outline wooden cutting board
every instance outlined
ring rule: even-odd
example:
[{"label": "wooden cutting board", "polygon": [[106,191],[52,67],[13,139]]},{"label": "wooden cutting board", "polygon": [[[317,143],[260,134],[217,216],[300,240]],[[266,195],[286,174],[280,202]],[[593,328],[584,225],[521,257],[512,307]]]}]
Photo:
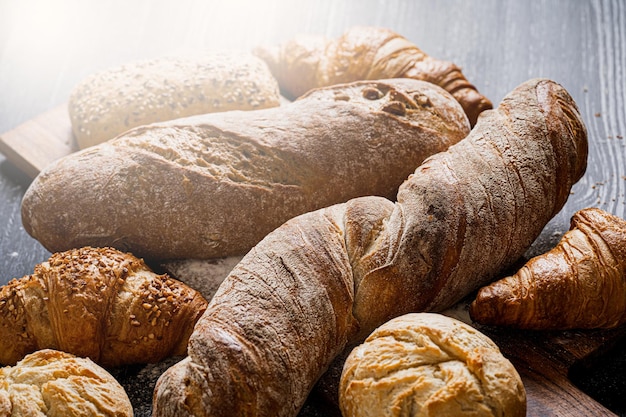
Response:
[{"label": "wooden cutting board", "polygon": [[[616,415],[585,393],[572,382],[571,375],[574,369],[584,374],[586,367],[594,367],[594,361],[626,336],[626,326],[612,330],[565,332],[525,332],[502,329],[479,328],[499,345],[505,355],[511,360],[522,377],[528,396],[528,416],[597,416]],[[31,178],[35,177],[45,166],[57,159],[76,151],[78,147],[72,133],[66,105],[61,105],[22,124],[0,136],[0,150],[9,161]],[[321,382],[300,415],[302,417],[337,416],[335,389],[340,371],[340,365],[335,365]],[[115,375],[131,393],[137,416],[149,416],[152,387],[159,372],[136,371],[121,371]],[[462,303],[451,313],[464,321],[469,321],[466,311],[467,304]],[[191,276],[177,276],[188,283],[193,282],[195,278]],[[137,375],[149,374],[148,380],[137,379]],[[208,265],[206,269],[202,268],[204,278],[212,266]]]},{"label": "wooden cutting board", "polygon": [[22,124],[0,136],[0,152],[18,168],[31,178],[35,177],[46,165],[55,160],[76,151],[78,147],[72,133],[71,125],[66,103],[50,110]]}]

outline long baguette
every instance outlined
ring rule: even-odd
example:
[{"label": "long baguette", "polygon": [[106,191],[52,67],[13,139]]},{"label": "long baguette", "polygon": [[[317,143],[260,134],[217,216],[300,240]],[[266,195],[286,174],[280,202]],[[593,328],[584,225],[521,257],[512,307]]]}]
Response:
[{"label": "long baguette", "polygon": [[295,102],[276,108],[253,111],[234,111],[199,116],[135,128],[116,139],[65,157],[43,171],[30,186],[23,199],[22,218],[25,229],[52,253],[84,246],[109,246],[147,258],[167,259],[184,258],[212,258],[244,254],[268,233],[290,218],[302,213],[359,196],[374,194],[392,198],[405,177],[427,157],[464,138],[469,131],[468,121],[460,106],[445,90],[424,81],[398,80],[360,82],[317,90]]},{"label": "long baguette", "polygon": [[524,83],[504,98],[497,110],[485,112],[468,138],[427,160],[400,188],[396,204],[381,197],[362,197],[296,217],[268,235],[243,258],[220,287],[193,331],[188,348],[189,356],[165,372],[156,384],[153,406],[154,416],[295,416],[318,378],[347,345],[357,342],[382,323],[403,313],[444,309],[490,280],[522,256],[549,220],[564,206],[571,188],[586,170],[587,132],[573,100],[561,86],[549,80],[537,79]]}]

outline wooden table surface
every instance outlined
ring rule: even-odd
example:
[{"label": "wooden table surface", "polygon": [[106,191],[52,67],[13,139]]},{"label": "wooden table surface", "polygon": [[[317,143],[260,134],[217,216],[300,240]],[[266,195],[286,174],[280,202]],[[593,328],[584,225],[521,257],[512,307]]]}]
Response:
[{"label": "wooden table surface", "polygon": [[[402,34],[432,56],[456,62],[470,81],[496,104],[510,91],[528,78],[548,77],[562,84],[576,100],[588,129],[590,148],[587,173],[575,187],[566,206],[548,225],[528,255],[539,253],[554,245],[568,228],[570,215],[583,207],[598,207],[626,218],[626,1],[618,0],[438,0],[342,0],[290,1],[286,0],[168,1],[0,0],[0,135],[66,101],[73,85],[92,72],[133,60],[179,54],[197,50],[232,49],[248,50],[261,43],[278,43],[301,33],[319,33],[335,37],[352,25],[384,26]],[[530,389],[529,415],[597,415],[626,414],[625,382],[622,328],[612,332],[572,332],[548,335],[532,333],[521,339],[494,333],[497,339],[512,356]],[[34,265],[46,259],[49,253],[22,229],[19,204],[30,179],[0,154],[0,283],[31,273]],[[138,415],[149,415],[148,395],[132,395]],[[584,348],[587,340],[593,340],[596,358],[591,367],[578,364],[590,352]],[[326,415],[308,404],[300,415]],[[130,381],[139,370],[126,370],[117,375]],[[524,359],[519,350],[533,350],[532,359]],[[574,339],[580,350],[563,348]],[[590,396],[577,391],[582,385]],[[137,388],[129,381],[128,390]]]}]

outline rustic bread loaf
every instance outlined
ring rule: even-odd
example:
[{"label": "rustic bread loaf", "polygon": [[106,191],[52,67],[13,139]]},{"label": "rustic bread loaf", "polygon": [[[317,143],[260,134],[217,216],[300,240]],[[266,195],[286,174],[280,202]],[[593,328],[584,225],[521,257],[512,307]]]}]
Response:
[{"label": "rustic bread loaf", "polygon": [[157,382],[153,404],[154,416],[295,416],[319,377],[348,345],[357,343],[385,321],[410,312],[442,310],[454,304],[513,264],[529,247],[547,223],[565,204],[572,185],[585,173],[587,154],[587,132],[572,97],[559,85],[549,80],[538,79],[526,82],[505,97],[497,110],[485,111],[468,137],[424,162],[399,189],[396,204],[381,197],[363,197],[298,216],[281,225],[246,254],[221,285],[189,338],[188,357],[166,371]]},{"label": "rustic bread loaf", "polygon": [[278,84],[263,61],[250,53],[240,52],[217,52],[194,56],[169,57],[131,62],[90,75],[74,87],[70,95],[68,108],[73,131],[80,149],[92,146],[110,139],[134,127],[147,124],[200,114],[232,110],[250,110],[278,106],[280,102]]},{"label": "rustic bread loaf", "polygon": [[119,417],[133,417],[133,409],[125,390],[108,372],[88,359],[80,358],[70,354],[54,350],[42,350],[28,355],[14,366],[0,368],[0,416],[90,417],[112,416]]},{"label": "rustic bread loaf", "polygon": [[346,360],[340,382],[339,402],[343,417],[425,417],[429,416],[446,417],[524,417],[526,413],[526,396],[522,380],[511,362],[503,356],[496,344],[486,336],[467,324],[440,314],[428,313],[413,313],[394,318],[378,328],[360,345],[353,349]]},{"label": "rustic bread loaf", "polygon": [[444,90],[432,84],[414,80],[399,79],[360,82],[317,90],[295,102],[276,108],[253,111],[236,111],[204,115],[136,128],[113,140],[68,156],[52,164],[35,179],[25,194],[22,206],[24,228],[52,252],[85,246],[111,246],[147,258],[211,258],[243,254],[272,230],[295,215],[363,195],[380,195],[393,198],[399,185],[425,158],[464,138],[470,130],[467,119],[458,103]]},{"label": "rustic bread loaf", "polygon": [[207,302],[197,291],[165,275],[156,275],[140,258],[109,248],[94,248],[86,247],[54,254],[46,261],[36,266],[33,274],[11,282],[0,288],[0,364],[12,365],[29,353],[46,348],[57,349],[83,357],[88,357],[103,366],[115,366],[137,363],[157,362],[171,355],[185,355],[188,339],[196,322],[206,307]]}]

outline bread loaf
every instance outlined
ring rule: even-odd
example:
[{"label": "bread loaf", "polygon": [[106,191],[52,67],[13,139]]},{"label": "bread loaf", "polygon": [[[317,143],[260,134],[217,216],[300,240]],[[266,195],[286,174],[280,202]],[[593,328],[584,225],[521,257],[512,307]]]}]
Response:
[{"label": "bread loaf", "polygon": [[12,365],[29,353],[46,348],[56,349],[91,359],[95,362],[108,367],[136,363],[157,362],[171,355],[185,355],[187,342],[195,323],[206,307],[207,301],[194,290],[166,275],[158,275],[151,271],[142,260],[110,248],[92,248],[86,247],[52,255],[49,260],[36,266],[33,274],[11,282],[0,288],[0,363]]},{"label": "bread loaf", "polygon": [[341,377],[339,392],[340,407],[343,417],[425,417],[429,416],[446,417],[526,417],[526,396],[522,380],[511,362],[505,358],[492,340],[469,325],[443,315],[430,313],[412,313],[395,318],[376,329],[365,342],[352,350],[345,363]]},{"label": "bread loaf", "polygon": [[572,185],[585,173],[587,150],[586,130],[573,100],[561,86],[549,80],[537,79],[524,83],[506,96],[496,111],[485,111],[468,137],[424,162],[399,189],[396,204],[381,197],[362,197],[292,218],[268,235],[246,255],[223,282],[190,336],[188,357],[166,371],[156,384],[153,407],[155,416],[295,416],[318,378],[347,345],[359,342],[376,327],[397,316],[411,312],[444,310],[486,283],[518,259],[567,200]]},{"label": "bread loaf", "polygon": [[68,107],[72,129],[80,149],[101,143],[137,126],[205,113],[233,110],[250,110],[278,106],[281,101],[277,83],[264,62],[250,53],[238,52],[217,52],[194,56],[168,57],[131,62],[90,75],[73,88],[70,95]]},{"label": "bread loaf", "polygon": [[388,29],[376,27],[358,26],[349,29],[336,39],[329,39],[323,36],[310,34],[298,36],[280,45],[257,47],[254,52],[268,63],[271,71],[278,81],[282,92],[288,98],[298,97],[311,89],[329,85],[360,80],[369,80],[406,77],[427,81],[436,84],[450,92],[459,102],[465,111],[472,127],[482,111],[492,108],[492,103],[475,88],[465,77],[458,66],[450,62],[439,60],[428,55],[407,39]]},{"label": "bread loaf", "polygon": [[25,229],[52,252],[83,246],[112,246],[145,258],[214,258],[243,254],[272,230],[293,216],[355,197],[372,194],[393,198],[402,180],[429,155],[443,150],[465,137],[469,130],[467,119],[457,102],[444,89],[415,79],[360,82],[317,90],[296,102],[276,108],[248,112],[236,111],[204,115],[136,128],[114,140],[65,157],[45,169],[33,182],[25,194],[22,206],[22,218]]},{"label": "bread loaf", "polygon": [[88,359],[80,358],[63,352],[46,349],[28,355],[13,367],[0,368],[0,416],[92,417],[111,416],[118,417],[133,417],[133,409],[126,393],[121,385],[105,370]]}]

